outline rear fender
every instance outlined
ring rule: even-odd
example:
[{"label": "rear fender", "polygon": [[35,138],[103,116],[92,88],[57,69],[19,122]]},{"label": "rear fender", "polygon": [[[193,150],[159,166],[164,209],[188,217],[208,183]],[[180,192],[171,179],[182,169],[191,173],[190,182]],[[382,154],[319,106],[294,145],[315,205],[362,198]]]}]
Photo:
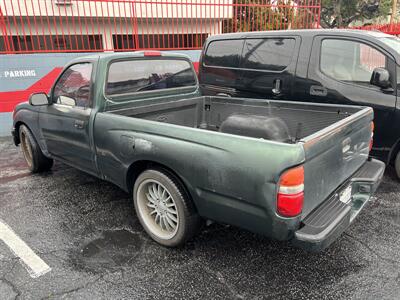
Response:
[{"label": "rear fender", "polygon": [[152,168],[160,168],[165,170],[170,173],[178,179],[184,186],[189,195],[193,195],[194,189],[188,180],[186,179],[180,174],[172,167],[165,165],[165,163],[158,161],[153,157],[148,157],[146,160],[143,156],[142,158],[136,160],[132,162],[126,172],[125,178],[126,178],[124,189],[125,189],[129,192],[132,192],[134,183],[136,179],[141,173],[147,169]]}]

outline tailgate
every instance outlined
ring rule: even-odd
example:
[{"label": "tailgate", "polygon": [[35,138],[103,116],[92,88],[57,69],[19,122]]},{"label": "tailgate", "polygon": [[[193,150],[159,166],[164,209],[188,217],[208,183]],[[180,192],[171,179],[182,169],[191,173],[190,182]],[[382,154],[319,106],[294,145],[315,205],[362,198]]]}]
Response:
[{"label": "tailgate", "polygon": [[326,199],[334,191],[341,185],[345,184],[348,178],[358,170],[368,158],[371,135],[372,130],[371,123],[373,120],[373,110],[370,108],[360,108],[360,110],[348,117],[337,122],[332,125],[309,136],[303,139],[305,156],[304,173],[305,171],[304,186],[304,195],[303,218]]}]

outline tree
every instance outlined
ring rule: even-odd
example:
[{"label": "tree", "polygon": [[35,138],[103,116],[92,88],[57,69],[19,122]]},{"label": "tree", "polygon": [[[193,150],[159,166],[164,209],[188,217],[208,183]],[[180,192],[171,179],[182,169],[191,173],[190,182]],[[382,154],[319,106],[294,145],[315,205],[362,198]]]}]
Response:
[{"label": "tree", "polygon": [[297,6],[310,1],[304,0],[234,0],[233,3],[238,5],[233,7],[233,18],[224,22],[224,32],[242,32],[267,30],[290,29],[312,27],[317,18],[316,12],[302,8],[300,10]]},{"label": "tree", "polygon": [[322,0],[321,17],[321,26],[328,28],[345,28],[353,22],[358,21],[370,20],[375,18],[388,16],[390,13],[392,0],[326,0]]}]

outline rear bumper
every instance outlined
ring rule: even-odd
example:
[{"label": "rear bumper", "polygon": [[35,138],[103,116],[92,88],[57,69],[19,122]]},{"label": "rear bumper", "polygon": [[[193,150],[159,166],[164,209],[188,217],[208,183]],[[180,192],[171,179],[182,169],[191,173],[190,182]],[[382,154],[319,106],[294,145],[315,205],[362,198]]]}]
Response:
[{"label": "rear bumper", "polygon": [[[366,162],[350,179],[331,196],[312,212],[303,220],[303,226],[295,232],[293,242],[296,246],[313,251],[320,251],[325,249],[341,235],[349,226],[364,207],[379,185],[383,176],[385,168],[385,163],[372,159]],[[340,201],[340,193],[350,185],[351,187],[351,200],[347,203]]]}]

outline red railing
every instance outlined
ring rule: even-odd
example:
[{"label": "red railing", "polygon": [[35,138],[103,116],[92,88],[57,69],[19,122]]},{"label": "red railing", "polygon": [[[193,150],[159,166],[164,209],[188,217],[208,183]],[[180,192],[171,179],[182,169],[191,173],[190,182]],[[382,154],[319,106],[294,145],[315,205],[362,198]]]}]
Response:
[{"label": "red railing", "polygon": [[392,35],[396,35],[396,36],[400,35],[400,23],[394,23],[390,24],[376,24],[363,26],[353,27],[351,28],[354,29],[368,30],[375,31],[379,31]]},{"label": "red railing", "polygon": [[320,0],[162,0],[0,0],[0,54],[50,52],[130,51],[142,49],[200,49],[207,36],[216,34],[243,31],[253,31],[298,28],[315,28],[319,26],[320,12]]}]

